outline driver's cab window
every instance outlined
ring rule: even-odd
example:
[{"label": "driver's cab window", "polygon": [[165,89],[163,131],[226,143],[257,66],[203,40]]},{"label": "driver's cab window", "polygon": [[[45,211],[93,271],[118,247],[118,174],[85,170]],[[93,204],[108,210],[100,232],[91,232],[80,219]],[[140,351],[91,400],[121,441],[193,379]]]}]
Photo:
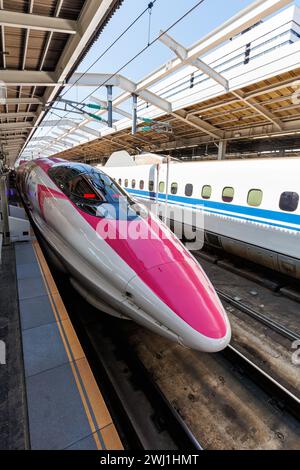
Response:
[{"label": "driver's cab window", "polygon": [[48,171],[49,175],[63,192],[78,208],[93,215],[97,215],[97,206],[105,201],[105,197],[99,190],[97,192],[89,180],[88,173],[76,168],[65,167],[61,166],[52,168]]},{"label": "driver's cab window", "polygon": [[81,210],[97,217],[104,217],[106,213],[111,217],[123,217],[124,208],[121,203],[119,208],[120,198],[123,198],[132,217],[136,217],[139,212],[132,208],[137,204],[118,184],[118,183],[102,172],[95,169],[78,164],[78,166],[61,166],[53,167],[48,170],[49,175],[55,183],[73,203]]},{"label": "driver's cab window", "polygon": [[67,190],[71,197],[77,197],[82,199],[89,200],[104,202],[105,200],[104,196],[99,191],[95,192],[93,188],[84,175],[78,175],[71,179],[67,183]]}]

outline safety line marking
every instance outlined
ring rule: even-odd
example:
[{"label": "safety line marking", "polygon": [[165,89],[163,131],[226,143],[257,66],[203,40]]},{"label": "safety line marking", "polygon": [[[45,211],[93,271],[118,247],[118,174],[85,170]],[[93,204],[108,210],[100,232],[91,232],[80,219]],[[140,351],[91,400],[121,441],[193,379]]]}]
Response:
[{"label": "safety line marking", "polygon": [[[122,445],[110,415],[85,356],[62,300],[60,296],[56,285],[38,242],[35,239],[32,243],[41,272],[53,312],[55,317],[62,341],[68,357],[73,374],[86,414],[96,445],[98,450],[107,448],[107,445],[114,446],[109,449],[119,450],[124,449]],[[105,428],[104,437],[100,430]]]}]

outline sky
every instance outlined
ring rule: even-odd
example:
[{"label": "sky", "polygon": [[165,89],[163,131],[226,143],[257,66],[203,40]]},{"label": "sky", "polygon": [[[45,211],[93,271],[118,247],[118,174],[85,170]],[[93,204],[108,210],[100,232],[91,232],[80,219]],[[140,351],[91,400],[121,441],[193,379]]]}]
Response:
[{"label": "sky", "polygon": [[[204,0],[202,4],[170,30],[168,33],[187,48],[218,26],[250,4],[254,0]],[[148,44],[149,16],[148,11],[126,34],[122,39],[91,68],[89,72],[107,73],[111,74],[115,72],[144,47]],[[111,19],[78,68],[78,72],[84,72],[103,52],[117,37],[149,4],[149,0],[124,0],[123,4]],[[150,41],[157,37],[161,30],[165,30],[192,7],[197,4],[199,0],[157,0],[152,8],[150,34]],[[121,72],[125,76],[136,82],[172,58],[174,54],[165,46],[158,41]],[[86,98],[94,89],[90,88],[74,86],[66,94],[63,98],[80,101]],[[101,98],[105,98],[107,91],[103,88],[94,94]],[[40,128],[37,135],[50,134],[49,128]],[[121,90],[114,88],[114,97],[120,94]],[[54,119],[57,117],[52,115],[47,119]],[[300,0],[294,2],[300,7]],[[96,123],[91,126],[96,127],[100,125]],[[62,113],[55,111],[58,115],[62,115]],[[77,118],[72,115],[68,117]]]}]

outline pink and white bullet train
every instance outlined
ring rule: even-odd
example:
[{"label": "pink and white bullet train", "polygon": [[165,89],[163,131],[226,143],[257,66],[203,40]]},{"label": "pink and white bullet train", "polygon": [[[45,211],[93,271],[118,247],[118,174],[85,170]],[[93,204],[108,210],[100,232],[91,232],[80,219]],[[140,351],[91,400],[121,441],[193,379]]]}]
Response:
[{"label": "pink and white bullet train", "polygon": [[[18,188],[36,226],[51,249],[51,254],[63,270],[68,273],[75,288],[93,306],[110,315],[132,320],[157,333],[190,348],[207,352],[216,352],[225,348],[231,339],[231,328],[225,311],[211,283],[199,264],[170,230],[158,219],[139,206],[116,182],[100,170],[84,164],[68,162],[58,158],[41,158],[22,165],[18,168],[17,175]],[[139,237],[130,235],[137,232],[149,235]]]}]

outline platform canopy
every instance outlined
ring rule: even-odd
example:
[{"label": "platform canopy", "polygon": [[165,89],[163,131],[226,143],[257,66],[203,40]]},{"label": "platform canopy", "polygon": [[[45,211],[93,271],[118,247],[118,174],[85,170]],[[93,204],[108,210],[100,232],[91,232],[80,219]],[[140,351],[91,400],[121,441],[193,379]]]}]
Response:
[{"label": "platform canopy", "polygon": [[[24,150],[23,157],[58,154],[62,157],[75,160],[100,161],[115,151],[124,150],[134,154],[141,151],[152,152],[171,152],[206,146],[216,149],[220,159],[226,155],[226,148],[233,143],[242,145],[278,137],[287,138],[300,134],[300,11],[291,0],[256,0],[233,17],[191,46],[180,43],[171,33],[162,32],[158,40],[174,54],[172,59],[137,83],[120,73],[75,73],[65,82],[64,87],[79,86],[97,89],[101,83],[108,84],[121,91],[112,103],[114,118],[111,129],[101,123],[98,127],[90,126],[93,119],[85,116],[78,121],[65,120],[59,127],[59,133],[51,133],[53,140],[40,143],[31,141]],[[129,106],[133,95],[138,97],[137,105],[138,125],[135,133]],[[106,106],[95,91],[89,98],[91,102]],[[58,122],[44,120],[40,126],[58,126]],[[103,109],[96,112],[97,116],[106,118],[107,110]],[[73,142],[80,138],[80,145]]]},{"label": "platform canopy", "polygon": [[0,155],[5,156],[9,162],[13,163],[25,145],[30,139],[45,116],[44,104],[53,100],[59,93],[64,82],[71,76],[90,47],[115,11],[124,0],[0,0]]}]

